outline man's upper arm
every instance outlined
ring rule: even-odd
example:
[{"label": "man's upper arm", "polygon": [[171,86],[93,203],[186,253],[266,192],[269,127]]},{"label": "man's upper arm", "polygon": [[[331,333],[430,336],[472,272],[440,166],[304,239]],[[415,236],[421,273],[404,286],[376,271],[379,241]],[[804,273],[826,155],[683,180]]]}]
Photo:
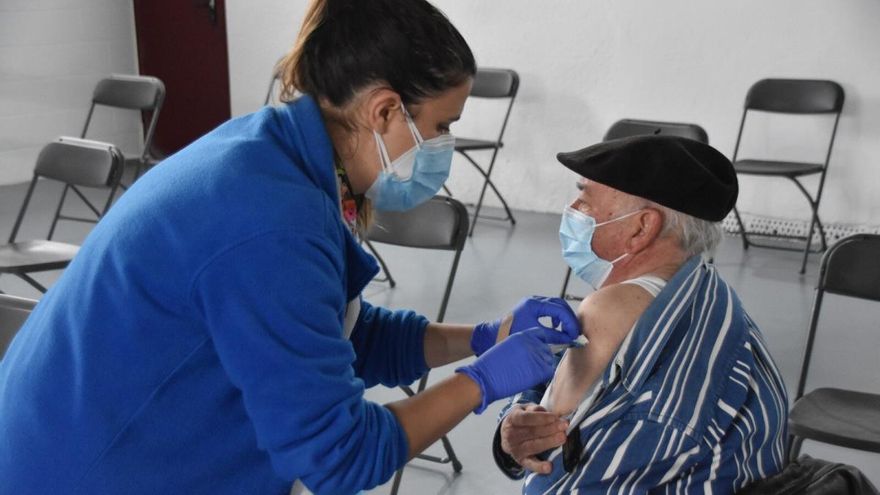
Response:
[{"label": "man's upper arm", "polygon": [[616,284],[600,290],[586,297],[580,304],[577,312],[582,328],[582,332],[587,338],[597,353],[604,355],[613,354],[648,306],[653,301],[653,297],[640,287],[632,284]]}]

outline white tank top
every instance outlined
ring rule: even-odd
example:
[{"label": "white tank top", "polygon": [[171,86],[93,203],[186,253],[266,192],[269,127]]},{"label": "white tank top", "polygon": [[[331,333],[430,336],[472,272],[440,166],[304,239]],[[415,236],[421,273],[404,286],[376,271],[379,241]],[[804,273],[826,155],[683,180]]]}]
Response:
[{"label": "white tank top", "polygon": [[623,284],[630,284],[639,286],[656,298],[665,286],[667,281],[659,277],[651,275],[644,275],[639,277],[620,282]]}]

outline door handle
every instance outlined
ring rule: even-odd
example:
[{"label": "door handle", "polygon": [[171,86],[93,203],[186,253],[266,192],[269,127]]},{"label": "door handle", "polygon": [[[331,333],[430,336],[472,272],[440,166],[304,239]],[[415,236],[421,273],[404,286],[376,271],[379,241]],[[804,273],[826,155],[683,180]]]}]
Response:
[{"label": "door handle", "polygon": [[212,25],[217,25],[217,11],[216,0],[200,0],[194,5],[198,8],[207,8]]}]

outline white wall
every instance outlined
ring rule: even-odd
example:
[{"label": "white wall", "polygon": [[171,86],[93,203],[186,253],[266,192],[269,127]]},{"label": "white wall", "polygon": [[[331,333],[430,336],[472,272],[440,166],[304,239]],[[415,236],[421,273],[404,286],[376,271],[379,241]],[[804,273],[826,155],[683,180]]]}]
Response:
[{"label": "white wall", "polygon": [[[38,151],[44,144],[61,135],[80,135],[94,87],[98,80],[112,73],[137,73],[131,1],[114,0],[0,0],[0,185],[29,180]],[[127,150],[139,150],[141,125],[136,112],[116,112],[105,109],[96,115],[89,137],[110,141]]]},{"label": "white wall", "polygon": [[[497,168],[496,181],[514,208],[556,212],[573,193],[573,176],[555,162],[556,152],[579,148],[599,140],[611,122],[624,117],[696,122],[708,131],[711,142],[729,157],[732,152],[744,96],[750,84],[764,77],[831,78],[843,84],[847,98],[821,210],[825,221],[877,225],[880,205],[874,190],[880,183],[880,61],[879,1],[875,0],[798,0],[717,2],[608,0],[556,0],[548,3],[525,0],[435,0],[468,39],[481,66],[513,67],[521,74],[521,88]],[[272,64],[293,42],[307,2],[301,0],[227,1],[233,114],[255,111],[263,101]],[[768,151],[770,155],[822,160],[823,142],[814,137],[830,129],[830,122],[819,119],[793,126],[777,117],[755,119],[754,131],[745,135],[744,152]],[[804,201],[790,184],[742,177],[741,210],[787,218],[803,218]],[[481,126],[494,125],[488,110],[471,100],[464,119],[452,130],[459,135],[479,135]],[[463,162],[454,167],[450,185],[454,193],[472,201],[480,183],[476,174]],[[766,139],[764,132],[773,130],[789,136],[778,141]],[[789,135],[798,129],[808,132],[807,137]]]}]

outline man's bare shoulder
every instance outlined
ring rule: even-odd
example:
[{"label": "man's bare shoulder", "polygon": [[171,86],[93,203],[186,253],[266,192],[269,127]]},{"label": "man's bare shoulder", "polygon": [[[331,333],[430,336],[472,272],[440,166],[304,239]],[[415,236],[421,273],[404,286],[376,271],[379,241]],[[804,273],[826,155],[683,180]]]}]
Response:
[{"label": "man's bare shoulder", "polygon": [[652,296],[642,288],[633,284],[614,284],[600,289],[586,297],[579,306],[578,311],[583,333],[592,344],[612,346],[616,348],[653,300]]}]

